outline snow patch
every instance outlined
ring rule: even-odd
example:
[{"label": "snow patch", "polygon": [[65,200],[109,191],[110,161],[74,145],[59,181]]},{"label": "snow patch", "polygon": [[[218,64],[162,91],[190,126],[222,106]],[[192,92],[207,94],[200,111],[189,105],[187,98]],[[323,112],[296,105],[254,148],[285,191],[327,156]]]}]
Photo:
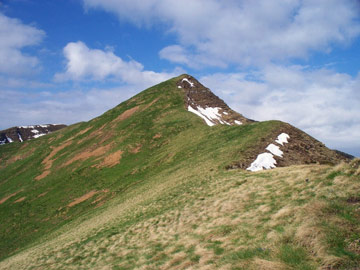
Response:
[{"label": "snow patch", "polygon": [[38,134],[40,132],[38,130],[34,129],[30,131],[33,133]]},{"label": "snow patch", "polygon": [[19,137],[20,142],[23,142],[23,140],[19,132],[17,133],[18,135],[18,139]]},{"label": "snow patch", "polygon": [[285,133],[281,133],[277,138],[275,141],[277,143],[281,145],[285,144],[283,143],[288,143],[288,139],[291,137],[289,135]]},{"label": "snow patch", "polygon": [[12,143],[14,141],[12,139],[7,136],[6,137],[9,143]]},{"label": "snow patch", "polygon": [[45,124],[47,125],[39,125],[40,127],[45,128],[49,127],[49,125]]},{"label": "snow patch", "polygon": [[224,111],[223,114],[228,115],[228,113]]},{"label": "snow patch", "polygon": [[197,115],[203,119],[204,119],[206,123],[208,126],[212,126],[215,125],[215,124],[211,122],[208,118],[196,110],[194,109],[189,105],[188,107],[188,111],[189,111]]},{"label": "snow patch", "polygon": [[234,124],[241,125],[242,125],[242,122],[237,120],[233,121],[236,123]]},{"label": "snow patch", "polygon": [[217,120],[222,123],[223,123],[221,119],[221,114],[220,116],[219,109],[221,108],[215,107],[216,108],[209,107],[205,108],[205,109],[199,106],[197,108],[200,112],[201,113],[210,120]]},{"label": "snow patch", "polygon": [[[283,157],[283,151],[281,151],[279,146],[276,145],[271,143],[265,149],[271,153],[266,152],[259,154],[255,160],[247,169],[247,170],[252,171],[259,171],[264,169],[268,169],[275,168],[276,160],[275,160],[273,155],[280,156],[278,157]],[[277,138],[275,142],[283,146],[284,143],[288,143],[289,135],[285,133],[281,133]]]},{"label": "snow patch", "polygon": [[32,137],[35,138],[36,138],[46,135],[46,133],[39,133],[41,134],[37,134]]},{"label": "snow patch", "polygon": [[183,87],[179,86],[177,88],[181,89]]},{"label": "snow patch", "polygon": [[184,78],[183,77],[182,82],[185,81],[190,84],[191,87],[194,87],[194,83],[187,79],[188,78]]},{"label": "snow patch", "polygon": [[4,145],[6,143],[6,139],[2,140],[0,140],[0,145]]},{"label": "snow patch", "polygon": [[277,146],[273,144],[269,144],[266,149],[267,150],[273,154],[277,156],[282,157],[283,153],[280,149],[279,146]]},{"label": "snow patch", "polygon": [[256,159],[247,169],[248,170],[253,172],[258,171],[265,169],[268,169],[275,168],[276,161],[271,153],[261,153],[263,154],[259,154]]},{"label": "snow patch", "polygon": [[34,128],[34,126],[18,126],[18,128]]}]

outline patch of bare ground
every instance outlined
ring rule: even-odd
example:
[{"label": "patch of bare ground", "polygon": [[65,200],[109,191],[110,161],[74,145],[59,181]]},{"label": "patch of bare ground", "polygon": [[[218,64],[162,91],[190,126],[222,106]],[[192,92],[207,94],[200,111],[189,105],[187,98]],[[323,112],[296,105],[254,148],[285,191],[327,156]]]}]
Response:
[{"label": "patch of bare ground", "polygon": [[106,193],[110,192],[109,191],[109,189],[105,189],[100,192],[105,193],[102,195],[101,195],[93,201],[92,200],[91,204],[96,204],[96,207],[103,205],[105,202],[105,198],[107,198],[107,194]]},{"label": "patch of bare ground", "polygon": [[45,192],[44,192],[38,195],[37,197],[39,198],[44,196],[49,192],[47,191]]},{"label": "patch of bare ground", "polygon": [[25,196],[18,199],[19,200],[14,201],[14,203],[18,203],[23,201],[27,198]]},{"label": "patch of bare ground", "polygon": [[111,144],[109,144],[105,146],[100,146],[97,148],[93,150],[86,150],[82,152],[77,154],[65,163],[64,166],[67,166],[73,163],[73,162],[81,160],[85,160],[92,157],[97,157],[101,156],[111,149]]},{"label": "patch of bare ground", "polygon": [[80,197],[75,199],[70,203],[66,206],[71,207],[72,207],[85,201],[89,199],[98,193],[100,191],[97,191],[93,190],[89,192]]},{"label": "patch of bare ground", "polygon": [[78,136],[82,135],[87,132],[87,131],[91,129],[91,127],[89,127],[79,132],[77,135]]},{"label": "patch of bare ground", "polygon": [[136,144],[136,146],[129,146],[129,152],[135,154],[140,152],[142,145],[140,144]]},{"label": "patch of bare ground", "polygon": [[35,176],[35,180],[40,180],[44,178],[48,175],[49,175],[51,171],[50,170],[54,161],[53,158],[57,153],[63,149],[71,144],[71,141],[67,141],[69,142],[66,142],[57,147],[52,147],[52,151],[42,162],[43,166],[44,164],[44,169],[43,173],[42,173],[36,177]]},{"label": "patch of bare ground", "polygon": [[122,121],[128,118],[134,114],[139,108],[139,106],[135,106],[137,107],[134,107],[125,111],[112,121],[113,122],[117,122]]},{"label": "patch of bare ground", "polygon": [[35,148],[31,148],[33,149],[27,150],[27,152],[20,154],[16,155],[12,157],[8,160],[6,162],[6,166],[11,164],[19,160],[25,159],[26,158],[30,156],[35,150]]},{"label": "patch of bare ground", "polygon": [[9,199],[14,196],[18,194],[20,191],[16,192],[15,192],[5,197],[0,200],[0,204],[2,204]]},{"label": "patch of bare ground", "polygon": [[161,133],[158,133],[154,135],[153,138],[153,139],[157,139],[162,137]]},{"label": "patch of bare ground", "polygon": [[150,107],[154,104],[160,99],[158,98],[156,98],[148,104],[144,106],[142,110],[145,110]]},{"label": "patch of bare ground", "polygon": [[120,163],[120,162],[123,152],[122,150],[119,150],[115,152],[110,154],[104,158],[104,160],[99,164],[95,166],[97,167],[112,167]]}]

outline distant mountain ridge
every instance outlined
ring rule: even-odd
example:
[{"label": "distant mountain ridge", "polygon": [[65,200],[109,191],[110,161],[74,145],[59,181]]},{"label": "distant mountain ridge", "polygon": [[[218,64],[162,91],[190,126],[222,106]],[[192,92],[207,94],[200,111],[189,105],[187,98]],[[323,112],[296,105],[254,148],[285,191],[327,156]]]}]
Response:
[{"label": "distant mountain ridge", "polygon": [[42,125],[19,126],[18,126],[2,130],[0,132],[0,145],[1,145],[17,141],[17,142],[21,142],[36,138],[43,136],[47,134],[63,128],[67,126],[66,125],[60,124],[46,124]]}]

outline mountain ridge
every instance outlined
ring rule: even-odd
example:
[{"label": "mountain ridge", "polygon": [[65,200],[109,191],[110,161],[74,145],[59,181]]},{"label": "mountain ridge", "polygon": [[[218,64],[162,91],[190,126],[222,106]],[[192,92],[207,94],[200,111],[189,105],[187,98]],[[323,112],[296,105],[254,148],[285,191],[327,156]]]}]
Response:
[{"label": "mountain ridge", "polygon": [[62,128],[66,127],[66,125],[60,124],[45,124],[41,125],[18,126],[16,126],[4,130],[0,130],[0,145],[17,141],[21,142],[40,137],[52,132],[56,131]]},{"label": "mountain ridge", "polygon": [[[198,98],[197,92],[190,95],[194,103],[186,104],[188,89],[206,91],[200,86],[195,84],[189,75],[182,75],[149,88],[101,115],[87,122],[78,123],[33,140],[3,145],[0,149],[0,214],[4,222],[0,230],[0,260],[18,254],[39,243],[45,242],[50,235],[59,233],[86,218],[126,200],[156,198],[154,202],[150,199],[150,204],[165,201],[161,196],[164,189],[169,193],[167,200],[173,196],[171,192],[175,187],[179,191],[176,196],[181,203],[185,203],[188,187],[210,184],[215,177],[226,181],[228,176],[234,177],[234,185],[240,188],[242,179],[237,185],[236,175],[240,174],[243,179],[261,177],[262,172],[254,173],[243,170],[225,170],[239,168],[248,169],[259,155],[265,152],[270,144],[276,144],[283,153],[283,157],[274,156],[278,166],[299,165],[307,162],[313,164],[318,163],[327,164],[320,168],[321,175],[320,179],[325,179],[329,169],[328,164],[335,164],[343,159],[310,136],[288,124],[278,121],[255,122],[244,118],[242,124],[228,125],[243,116],[237,114],[231,115],[226,107],[220,107],[222,103],[214,98]],[[154,214],[143,214],[137,207],[140,212],[136,217],[127,217],[132,222]],[[283,133],[289,134],[288,144],[278,137]],[[39,261],[36,262],[35,268],[48,267]],[[204,116],[189,111],[189,106]],[[266,175],[276,175],[277,171],[271,171]],[[203,117],[208,119],[213,125],[209,126]],[[298,155],[303,155],[307,159],[299,160]],[[206,114],[209,107],[214,114]],[[101,231],[101,227],[94,226],[94,230]],[[223,112],[233,117],[229,120]],[[146,191],[148,195],[143,198],[142,194]],[[164,209],[171,203],[165,202]],[[150,207],[155,215],[157,210]],[[201,196],[207,195],[205,190]]]}]

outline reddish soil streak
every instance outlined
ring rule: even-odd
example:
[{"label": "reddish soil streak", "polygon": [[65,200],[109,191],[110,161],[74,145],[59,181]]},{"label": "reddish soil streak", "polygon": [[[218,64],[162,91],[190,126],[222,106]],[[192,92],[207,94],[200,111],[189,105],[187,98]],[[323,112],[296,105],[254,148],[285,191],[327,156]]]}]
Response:
[{"label": "reddish soil streak", "polygon": [[81,203],[82,202],[87,200],[92,197],[98,193],[98,191],[93,190],[80,197],[75,199],[75,200],[67,205],[68,207],[72,207],[76,205]]},{"label": "reddish soil streak", "polygon": [[2,204],[9,199],[14,196],[18,193],[21,191],[19,191],[14,193],[13,193],[7,196],[0,200],[0,204]]}]

